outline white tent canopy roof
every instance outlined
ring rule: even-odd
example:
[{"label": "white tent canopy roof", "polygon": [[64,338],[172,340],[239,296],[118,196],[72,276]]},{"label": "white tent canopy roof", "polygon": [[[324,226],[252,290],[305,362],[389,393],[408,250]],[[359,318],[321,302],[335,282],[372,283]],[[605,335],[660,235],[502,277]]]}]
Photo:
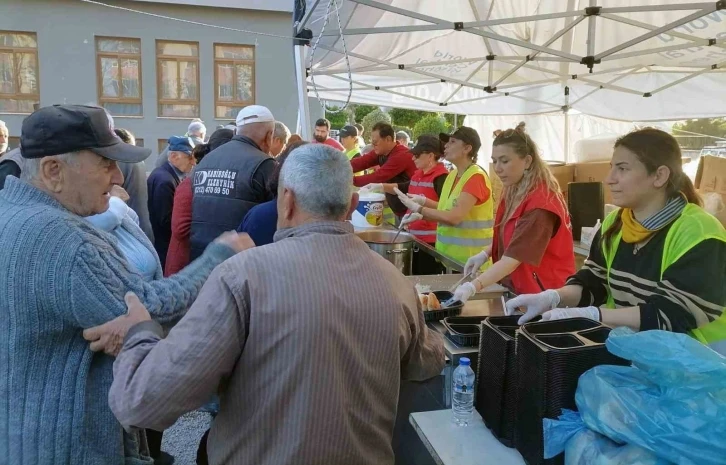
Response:
[{"label": "white tent canopy roof", "polygon": [[[589,115],[612,119],[646,121],[723,116],[726,111],[726,1],[640,0],[306,0],[307,13],[297,26],[311,29],[315,40],[329,18],[315,52],[308,87],[312,96],[315,86],[322,100],[346,101],[352,85],[352,102],[472,115],[515,115],[560,112],[569,107]],[[345,45],[340,34],[336,12],[340,17]],[[347,51],[351,74],[350,81],[344,46]]]}]

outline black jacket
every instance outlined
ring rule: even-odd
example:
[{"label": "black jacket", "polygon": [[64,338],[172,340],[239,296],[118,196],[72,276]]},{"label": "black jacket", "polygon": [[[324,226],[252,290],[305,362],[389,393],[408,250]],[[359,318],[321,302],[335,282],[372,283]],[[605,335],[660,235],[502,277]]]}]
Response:
[{"label": "black jacket", "polygon": [[124,182],[122,186],[125,189],[129,196],[128,206],[135,211],[139,218],[139,225],[146,235],[153,243],[154,239],[153,231],[150,222],[148,204],[148,192],[147,181],[144,162],[138,163],[117,163],[124,176]]},{"label": "black jacket", "polygon": [[201,255],[208,244],[224,232],[235,230],[242,221],[249,210],[256,205],[272,199],[272,195],[266,188],[275,166],[275,160],[260,150],[259,146],[247,137],[237,135],[229,142],[210,152],[195,169],[192,177],[193,195],[190,258],[193,260]]},{"label": "black jacket", "polygon": [[148,195],[148,207],[154,238],[154,246],[158,254],[163,270],[171,237],[171,221],[175,191],[180,182],[178,175],[172,165],[166,163],[153,171],[147,179]]}]

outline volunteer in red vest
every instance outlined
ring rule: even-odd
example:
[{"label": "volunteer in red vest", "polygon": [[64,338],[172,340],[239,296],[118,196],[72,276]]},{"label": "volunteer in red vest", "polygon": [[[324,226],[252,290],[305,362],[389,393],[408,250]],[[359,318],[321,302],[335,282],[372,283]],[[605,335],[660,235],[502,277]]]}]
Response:
[{"label": "volunteer in red vest", "polygon": [[[416,145],[411,151],[417,169],[408,183],[372,185],[367,186],[375,190],[380,189],[386,193],[395,195],[394,188],[411,195],[422,195],[433,201],[438,202],[449,172],[440,160],[443,155],[443,145],[437,137],[432,135],[421,135],[418,140]],[[409,232],[420,240],[434,246],[436,241],[437,223],[424,219],[420,213],[414,213],[407,211],[401,222],[401,226],[408,226]],[[444,268],[434,257],[424,252],[420,251],[413,254],[412,265],[412,271],[414,275],[432,275],[444,273]]]},{"label": "volunteer in red vest", "polygon": [[583,317],[602,322],[612,327],[627,326],[637,331],[662,330],[688,334],[721,354],[726,356],[726,231],[719,221],[701,208],[701,199],[689,178],[683,171],[679,144],[672,135],[654,128],[645,128],[627,134],[616,141],[609,175],[605,181],[611,190],[614,204],[621,207],[606,217],[592,244],[589,255],[582,268],[561,287],[536,294],[524,294],[507,302],[506,311],[511,315],[517,310],[526,310],[519,323],[524,323],[541,314],[543,320]]},{"label": "volunteer in red vest", "polygon": [[[350,160],[354,174],[374,167],[379,167],[373,173],[355,176],[352,181],[356,187],[364,187],[370,184],[393,183],[402,183],[409,182],[416,169],[409,148],[402,145],[395,140],[395,132],[390,124],[380,122],[375,124],[371,130],[371,138],[373,150],[361,156]],[[386,194],[386,199],[388,206],[399,220],[406,212],[406,207],[399,200],[396,194]],[[363,192],[375,192],[375,189],[367,188]]]},{"label": "volunteer in red vest", "polygon": [[574,250],[568,211],[557,181],[541,158],[535,143],[525,131],[524,123],[520,123],[516,128],[496,132],[492,152],[494,170],[504,186],[502,198],[496,213],[493,244],[468,260],[464,269],[466,275],[473,273],[491,258],[494,264],[471,282],[461,285],[455,292],[455,297],[464,302],[483,289],[495,283],[500,282],[518,294],[530,294],[561,287],[575,271]]},{"label": "volunteer in red vest", "polygon": [[491,245],[493,233],[493,203],[491,185],[488,175],[476,162],[481,143],[479,135],[473,128],[461,127],[452,134],[439,134],[440,140],[445,143],[444,153],[446,160],[452,163],[456,168],[447,176],[438,202],[421,195],[407,195],[397,190],[398,197],[411,212],[420,214],[423,219],[437,223],[436,248],[440,253],[464,265],[470,257]]}]

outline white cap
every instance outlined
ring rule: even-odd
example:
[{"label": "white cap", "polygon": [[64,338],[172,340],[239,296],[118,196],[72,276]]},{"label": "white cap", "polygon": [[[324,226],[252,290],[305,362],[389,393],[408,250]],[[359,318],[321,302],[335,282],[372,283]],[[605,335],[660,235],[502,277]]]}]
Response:
[{"label": "white cap", "polygon": [[206,133],[206,127],[202,121],[197,119],[196,119],[192,121],[188,128],[187,135],[188,136],[190,136],[204,133],[205,135]]},{"label": "white cap", "polygon": [[266,122],[275,122],[275,119],[270,110],[263,106],[255,105],[251,105],[242,109],[238,114],[236,120],[236,125],[239,127],[248,124]]}]

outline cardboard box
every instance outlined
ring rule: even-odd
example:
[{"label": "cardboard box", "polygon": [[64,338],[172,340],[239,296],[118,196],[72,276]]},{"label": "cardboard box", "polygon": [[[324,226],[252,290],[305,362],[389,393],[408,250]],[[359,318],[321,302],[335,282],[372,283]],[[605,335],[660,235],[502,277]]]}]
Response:
[{"label": "cardboard box", "polygon": [[699,192],[708,193],[715,193],[719,194],[726,200],[726,158],[722,158],[713,156],[702,156],[699,161],[698,170],[696,176],[695,187]]},{"label": "cardboard box", "polygon": [[[575,165],[563,165],[559,166],[550,166],[551,171],[557,180],[559,184],[566,202],[567,198],[568,184],[574,181]],[[494,171],[494,167],[490,163],[488,172],[491,181],[495,207],[495,212],[500,201],[503,189],[503,186],[500,180]]]}]

